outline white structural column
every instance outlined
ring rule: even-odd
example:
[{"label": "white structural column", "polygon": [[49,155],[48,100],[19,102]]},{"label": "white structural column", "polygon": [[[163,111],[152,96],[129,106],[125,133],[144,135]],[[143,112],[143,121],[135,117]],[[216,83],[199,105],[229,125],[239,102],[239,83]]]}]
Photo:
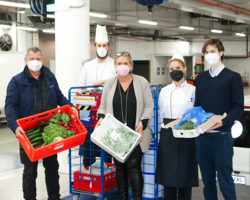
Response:
[{"label": "white structural column", "polygon": [[[56,77],[58,81],[59,86],[65,96],[68,98],[68,94],[69,88],[78,85],[78,80],[82,66],[83,61],[90,58],[90,38],[89,11],[90,5],[89,0],[55,0],[56,5],[61,4],[64,2],[72,6],[68,10],[62,11],[58,10],[55,14],[55,48],[56,54],[55,58],[56,62]],[[83,6],[81,5],[86,4]]]}]

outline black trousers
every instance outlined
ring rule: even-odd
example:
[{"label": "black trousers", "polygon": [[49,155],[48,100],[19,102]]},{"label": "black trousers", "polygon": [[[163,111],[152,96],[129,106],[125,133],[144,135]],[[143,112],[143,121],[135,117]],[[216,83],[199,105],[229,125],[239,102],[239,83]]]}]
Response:
[{"label": "black trousers", "polygon": [[[24,164],[23,177],[23,196],[25,200],[36,200],[36,187],[37,169],[38,161],[32,163],[23,149],[24,148],[20,147],[20,153],[21,163]],[[45,169],[45,179],[47,190],[48,196],[48,200],[60,200],[59,187],[59,176],[58,172],[59,166],[57,159],[57,154],[43,159],[43,165]]]},{"label": "black trousers", "polygon": [[191,187],[189,188],[179,188],[178,193],[178,198],[177,195],[177,188],[167,187],[165,185],[164,190],[164,200],[191,200],[192,193],[192,189]]},{"label": "black trousers", "polygon": [[119,197],[120,197],[120,200],[128,200],[128,174],[129,176],[132,190],[133,200],[140,200],[142,199],[143,185],[143,178],[141,170],[141,167],[142,155],[135,158],[128,159],[125,163],[122,163],[118,161],[114,158],[114,162],[116,167],[116,179]]}]

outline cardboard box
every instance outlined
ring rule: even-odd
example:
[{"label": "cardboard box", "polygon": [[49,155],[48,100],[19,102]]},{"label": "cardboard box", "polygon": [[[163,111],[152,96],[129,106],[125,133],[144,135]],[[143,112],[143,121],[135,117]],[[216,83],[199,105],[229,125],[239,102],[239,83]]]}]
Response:
[{"label": "cardboard box", "polygon": [[174,127],[180,122],[181,118],[180,118],[177,120],[173,121],[169,123],[164,126],[164,124],[162,124],[162,128],[172,128],[173,132],[173,136],[177,138],[193,138],[197,137],[205,132],[210,128],[215,125],[214,121],[219,121],[225,118],[228,115],[225,113],[222,115],[215,115],[209,119],[205,122],[194,129],[190,130],[174,130]]},{"label": "cardboard box", "polygon": [[[122,123],[116,119],[110,114],[107,114],[101,124],[91,135],[91,141],[110,154],[114,157],[119,161],[123,163],[124,163],[129,156],[135,148],[139,142],[141,135]],[[111,149],[110,144],[109,146],[105,145],[102,141],[104,137],[112,138],[108,140],[114,142],[113,144],[118,140],[121,142],[118,142],[124,144],[119,147],[124,147],[130,144],[131,141],[128,141],[122,138],[122,133],[117,132],[119,128],[123,128],[126,132],[130,132],[134,137],[133,138],[133,144],[130,148],[129,152],[128,152],[123,156],[121,156]],[[114,129],[113,130],[111,134],[106,134],[112,129]]]}]

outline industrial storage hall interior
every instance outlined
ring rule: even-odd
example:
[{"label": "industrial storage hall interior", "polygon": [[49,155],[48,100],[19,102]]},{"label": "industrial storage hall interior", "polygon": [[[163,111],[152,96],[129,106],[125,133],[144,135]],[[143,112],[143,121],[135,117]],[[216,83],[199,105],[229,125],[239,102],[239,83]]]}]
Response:
[{"label": "industrial storage hall interior", "polygon": [[[169,72],[168,63],[176,50],[180,50],[184,57],[187,68],[185,78],[189,83],[194,85],[198,74],[211,68],[202,52],[202,47],[205,41],[214,38],[221,40],[225,48],[223,64],[227,68],[240,74],[244,88],[244,111],[242,115],[235,123],[232,129],[232,134],[234,142],[233,171],[233,178],[238,200],[245,200],[250,199],[250,91],[249,83],[250,63],[250,1],[244,0],[88,0],[0,0],[0,68],[1,72],[0,87],[0,200],[24,200],[22,182],[24,168],[19,156],[20,142],[8,126],[5,111],[5,102],[7,86],[13,76],[23,71],[27,49],[33,46],[39,47],[43,51],[44,61],[43,65],[49,68],[56,78],[64,96],[77,105],[73,97],[74,93],[72,87],[79,87],[78,80],[84,64],[97,57],[95,49],[96,29],[97,25],[106,26],[110,49],[107,55],[114,59],[117,52],[128,51],[133,59],[133,73],[145,77],[150,84],[155,107],[152,121],[150,123],[152,134],[155,139],[150,150],[143,155],[142,172],[144,181],[143,200],[164,199],[163,186],[155,184],[155,171],[157,148],[161,123],[158,116],[158,95],[164,86],[171,84],[172,80]],[[114,167],[108,166],[109,172],[102,170],[104,163],[99,157],[99,174],[92,178],[90,174],[83,175],[76,178],[78,172],[85,170],[82,163],[83,157],[78,154],[79,144],[70,150],[66,149],[58,154],[61,199],[70,200],[91,200],[98,199],[119,200],[116,184],[111,185],[108,189],[104,186],[111,179],[115,181]],[[48,200],[43,161],[38,159],[38,174],[36,182],[37,200]],[[202,176],[199,170],[199,187],[192,187],[192,200],[204,200]],[[218,200],[224,199],[217,179]],[[66,143],[54,149],[62,148]],[[39,151],[41,156],[45,151]]]}]

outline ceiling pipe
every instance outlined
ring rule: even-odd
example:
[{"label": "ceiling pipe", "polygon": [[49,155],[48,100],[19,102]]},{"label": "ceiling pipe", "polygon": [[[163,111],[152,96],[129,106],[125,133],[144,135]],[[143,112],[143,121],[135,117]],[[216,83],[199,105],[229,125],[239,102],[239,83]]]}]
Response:
[{"label": "ceiling pipe", "polygon": [[231,10],[245,14],[250,15],[250,12],[248,12],[238,9],[228,6],[222,5],[217,4],[219,3],[214,3],[204,0],[197,0],[197,1],[208,4],[219,7]]}]

